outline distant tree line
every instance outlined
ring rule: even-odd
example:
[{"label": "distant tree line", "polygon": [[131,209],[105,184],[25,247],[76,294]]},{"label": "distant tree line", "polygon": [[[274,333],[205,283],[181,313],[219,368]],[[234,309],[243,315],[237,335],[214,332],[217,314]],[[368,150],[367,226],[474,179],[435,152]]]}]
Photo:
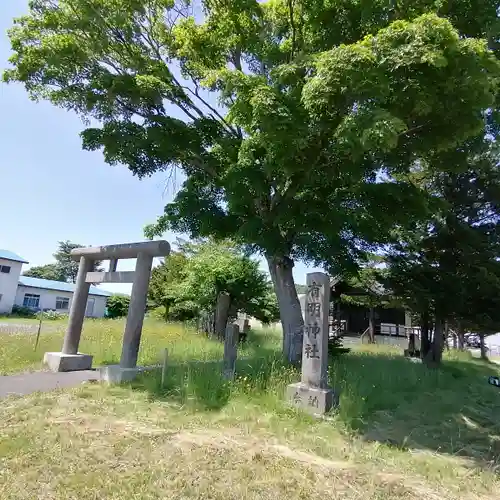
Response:
[{"label": "distant tree line", "polygon": [[[67,240],[58,242],[58,249],[53,255],[55,262],[43,265],[31,267],[23,273],[24,276],[71,283],[75,283],[78,272],[79,262],[71,258],[71,251],[76,248],[80,248],[84,246]],[[95,271],[101,271],[101,261],[95,261],[94,268]]]}]

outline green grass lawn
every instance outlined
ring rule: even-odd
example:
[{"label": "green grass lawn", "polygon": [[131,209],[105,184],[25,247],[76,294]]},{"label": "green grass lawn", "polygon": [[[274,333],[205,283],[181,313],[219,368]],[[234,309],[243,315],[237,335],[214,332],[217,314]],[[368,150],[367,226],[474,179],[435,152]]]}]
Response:
[{"label": "green grass lawn", "polygon": [[[164,348],[168,348],[171,356],[176,360],[191,359],[205,360],[218,359],[222,356],[222,347],[219,343],[211,342],[178,324],[168,324],[148,317],[144,324],[138,364],[154,364],[159,362]],[[23,332],[4,334],[0,333],[0,375],[24,371],[40,370],[44,353],[48,351],[61,351],[67,320],[44,321],[37,350],[34,350],[37,335]],[[125,320],[85,319],[79,350],[94,356],[94,366],[118,363],[120,358]],[[273,349],[280,340],[272,337],[271,345],[267,347]],[[16,324],[28,324],[27,320],[17,319]],[[33,332],[36,332],[36,323],[33,323]]]},{"label": "green grass lawn", "polygon": [[[161,387],[159,371],[146,374],[132,384],[109,387],[88,383],[75,389],[0,401],[0,499],[183,499],[309,499],[492,500],[498,498],[500,453],[500,389],[487,384],[487,375],[498,372],[499,368],[461,354],[448,353],[441,371],[431,371],[402,359],[400,351],[383,347],[364,347],[329,362],[330,383],[340,392],[340,408],[321,421],[290,408],[282,398],[287,384],[299,379],[299,373],[282,363],[279,353],[280,339],[272,332],[254,333],[237,366],[237,379],[229,384],[220,377],[222,345],[178,327],[147,320],[144,331],[140,362],[156,361],[163,346],[171,351],[165,387]],[[123,322],[88,321],[82,339],[82,351],[95,355],[96,363],[118,361]],[[28,347],[15,351],[10,340],[0,345],[3,364],[5,348],[17,353],[17,367],[33,367],[47,348],[60,349],[61,333],[53,340],[47,333],[37,359],[21,363],[21,355]]]}]

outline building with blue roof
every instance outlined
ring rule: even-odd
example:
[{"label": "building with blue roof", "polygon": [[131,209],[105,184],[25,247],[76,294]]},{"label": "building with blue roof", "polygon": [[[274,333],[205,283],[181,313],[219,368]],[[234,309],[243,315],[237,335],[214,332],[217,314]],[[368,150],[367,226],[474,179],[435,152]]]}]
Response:
[{"label": "building with blue roof", "polygon": [[14,262],[18,262],[24,264],[30,263],[18,255],[10,251],[2,249],[0,249],[0,259],[5,260],[9,260]]},{"label": "building with blue roof", "polygon": [[[26,307],[35,310],[53,310],[63,313],[69,313],[71,302],[75,288],[75,284],[29,277],[21,275],[23,264],[29,264],[25,259],[11,251],[0,249],[0,314],[10,314],[14,306]],[[87,303],[86,316],[93,317],[104,317],[106,309],[106,302],[111,293],[96,286],[90,286],[89,297]]]},{"label": "building with blue roof", "polygon": [[[76,286],[75,284],[71,283],[57,281],[24,276],[20,276],[18,282],[20,286],[25,287],[36,288],[57,291],[62,291],[74,293]],[[108,297],[112,295],[112,293],[95,286],[90,286],[89,295]]]}]

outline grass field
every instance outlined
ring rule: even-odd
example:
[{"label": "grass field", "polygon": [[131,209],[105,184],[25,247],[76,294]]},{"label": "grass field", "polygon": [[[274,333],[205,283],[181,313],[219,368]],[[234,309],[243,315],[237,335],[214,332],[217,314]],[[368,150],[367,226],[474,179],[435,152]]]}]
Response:
[{"label": "grass field", "polygon": [[[44,352],[61,350],[67,320],[44,321],[38,346],[35,352],[37,320],[11,319],[12,324],[32,324],[32,334],[28,334],[20,329],[20,333],[0,334],[0,375],[24,371],[38,370],[42,368],[42,361]],[[197,342],[198,336],[189,335],[188,330],[181,325],[167,325],[163,322],[148,318],[146,319],[142,337],[139,364],[154,364],[159,362],[163,349],[167,348],[176,359],[195,359],[204,360],[217,359],[221,356],[222,348],[221,344],[210,342]],[[124,320],[97,320],[87,319],[84,324],[79,351],[94,355],[94,366],[118,363],[120,358],[124,325]]]},{"label": "grass field", "polygon": [[[171,354],[166,385],[161,387],[159,373],[151,372],[130,385],[107,387],[88,383],[73,390],[3,400],[0,405],[0,499],[182,499],[360,499],[367,500],[400,499],[410,500],[497,499],[500,486],[500,389],[487,384],[487,376],[499,369],[461,354],[448,354],[442,370],[431,371],[403,359],[398,351],[382,347],[363,348],[330,362],[330,383],[341,392],[339,409],[323,420],[316,420],[294,410],[282,400],[287,383],[298,380],[300,374],[283,364],[277,351],[281,340],[270,332],[256,333],[237,366],[237,379],[231,384],[220,377],[221,346],[180,327],[168,326],[149,320],[144,330],[141,358],[143,363],[158,357],[159,349],[169,346]],[[118,360],[123,322],[87,322],[82,340],[82,351],[90,352],[101,362]],[[60,348],[61,334],[45,334],[39,352]],[[0,352],[5,363],[4,349],[17,353],[18,361],[27,347],[13,349],[11,340],[1,339]],[[35,358],[26,363],[17,362],[17,366],[34,366]]]}]

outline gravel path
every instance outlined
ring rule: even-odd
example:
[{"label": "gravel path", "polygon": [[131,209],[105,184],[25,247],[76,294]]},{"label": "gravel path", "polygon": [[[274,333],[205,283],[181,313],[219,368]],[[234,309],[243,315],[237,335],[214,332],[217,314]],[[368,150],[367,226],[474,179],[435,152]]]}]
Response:
[{"label": "gravel path", "polygon": [[[35,334],[38,332],[39,324],[31,323],[33,324],[28,324],[4,322],[0,322],[0,334]],[[47,325],[46,323],[42,323],[41,333],[48,333],[61,332],[65,330],[65,326],[55,325]]]},{"label": "gravel path", "polygon": [[99,372],[94,370],[84,370],[86,371],[64,372],[55,373],[49,372],[40,372],[26,373],[7,376],[0,376],[0,399],[13,395],[25,396],[38,391],[45,392],[63,388],[75,387],[86,381],[93,380],[99,380]]}]

